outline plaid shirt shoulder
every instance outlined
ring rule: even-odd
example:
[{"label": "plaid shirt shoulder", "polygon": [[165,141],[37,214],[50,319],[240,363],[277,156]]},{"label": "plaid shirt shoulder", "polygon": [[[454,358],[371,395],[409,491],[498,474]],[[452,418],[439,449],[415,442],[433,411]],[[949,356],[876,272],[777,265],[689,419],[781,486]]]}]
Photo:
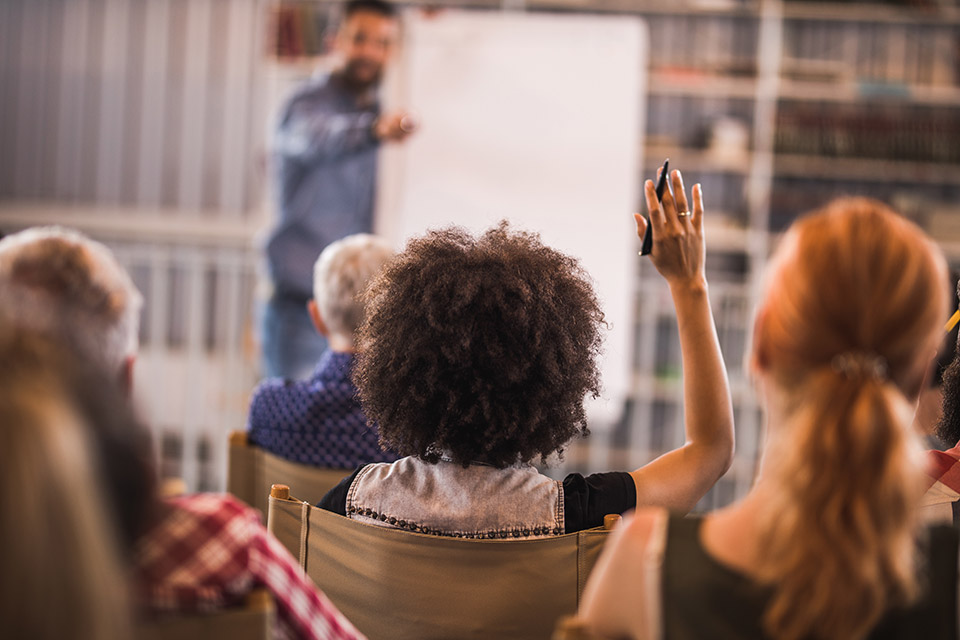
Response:
[{"label": "plaid shirt shoulder", "polygon": [[138,544],[135,559],[135,578],[140,606],[149,613],[178,612],[183,613],[212,611],[240,604],[253,588],[265,587],[273,594],[277,608],[277,636],[285,638],[322,639],[358,639],[363,637],[305,575],[291,555],[261,524],[256,512],[230,496],[218,494],[197,494],[165,500],[166,512],[163,518]]},{"label": "plaid shirt shoulder", "polygon": [[927,465],[928,485],[939,483],[960,494],[960,444],[946,451],[928,450],[927,455]]}]

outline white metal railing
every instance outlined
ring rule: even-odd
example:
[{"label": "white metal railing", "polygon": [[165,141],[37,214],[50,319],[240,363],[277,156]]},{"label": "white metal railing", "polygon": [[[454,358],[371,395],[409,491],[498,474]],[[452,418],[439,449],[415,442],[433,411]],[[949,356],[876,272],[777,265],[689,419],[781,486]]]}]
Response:
[{"label": "white metal railing", "polygon": [[126,209],[131,216],[141,209],[203,211],[220,219],[248,219],[262,201],[263,178],[257,160],[263,149],[267,102],[262,90],[268,80],[263,55],[265,0],[149,0],[4,0],[0,5],[0,139],[0,198],[53,200]]},{"label": "white metal railing", "polygon": [[267,0],[69,0],[5,0],[0,3],[0,191],[0,228],[7,232],[38,224],[61,224],[77,228],[111,246],[145,295],[141,351],[135,374],[138,400],[157,439],[164,474],[182,476],[191,490],[225,488],[226,432],[244,426],[248,395],[257,379],[257,356],[253,338],[253,297],[257,256],[253,240],[263,218],[263,154],[269,96],[268,66],[263,59]]},{"label": "white metal railing", "polygon": [[147,244],[140,242],[112,244],[116,255],[134,277],[145,298],[140,353],[135,372],[135,388],[142,413],[156,437],[162,473],[166,476],[183,478],[188,487],[205,490],[223,490],[226,476],[227,436],[230,430],[244,428],[250,392],[257,380],[258,359],[253,337],[253,296],[256,256],[250,249],[227,247],[193,247]]}]

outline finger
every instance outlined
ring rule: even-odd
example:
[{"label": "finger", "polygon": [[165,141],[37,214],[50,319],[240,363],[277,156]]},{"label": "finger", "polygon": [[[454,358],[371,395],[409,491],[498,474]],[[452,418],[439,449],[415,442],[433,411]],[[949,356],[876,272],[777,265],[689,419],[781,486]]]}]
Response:
[{"label": "finger", "polygon": [[644,191],[648,212],[650,224],[651,224],[655,235],[659,229],[663,228],[665,224],[665,219],[656,195],[656,190],[654,184],[651,180],[647,180],[644,185]]},{"label": "finger", "polygon": [[646,220],[641,213],[634,213],[634,217],[636,224],[638,237],[642,239],[644,238],[646,230],[648,224]]},{"label": "finger", "polygon": [[679,232],[682,228],[680,220],[677,215],[678,211],[676,202],[673,195],[669,189],[664,189],[663,197],[660,204],[663,212],[665,227],[673,232]]},{"label": "finger", "polygon": [[704,208],[702,194],[702,187],[700,183],[694,185],[692,190],[693,206],[691,218],[692,223],[696,229],[701,229],[703,220]]},{"label": "finger", "polygon": [[683,183],[681,172],[678,169],[672,172],[673,193],[678,209],[678,213],[689,212],[688,203]]}]

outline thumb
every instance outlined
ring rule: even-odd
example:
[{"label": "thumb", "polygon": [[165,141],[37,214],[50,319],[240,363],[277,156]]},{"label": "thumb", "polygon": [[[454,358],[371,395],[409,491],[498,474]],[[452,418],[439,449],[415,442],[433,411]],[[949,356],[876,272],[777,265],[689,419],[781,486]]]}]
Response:
[{"label": "thumb", "polygon": [[637,227],[637,231],[638,237],[642,239],[644,237],[648,223],[648,222],[641,213],[634,213],[634,217],[636,222]]}]

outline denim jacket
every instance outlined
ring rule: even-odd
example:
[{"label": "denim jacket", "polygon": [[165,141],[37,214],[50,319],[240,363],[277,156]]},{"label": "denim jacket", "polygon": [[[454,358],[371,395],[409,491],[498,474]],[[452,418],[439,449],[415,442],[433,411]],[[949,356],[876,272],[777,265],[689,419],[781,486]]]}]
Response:
[{"label": "denim jacket", "polygon": [[348,490],[346,501],[346,517],[376,525],[438,535],[466,538],[536,538],[562,534],[564,530],[564,496],[562,483],[545,476],[528,464],[499,469],[475,462],[466,467],[445,459],[433,465],[413,456],[392,463],[370,464],[361,469]]}]

